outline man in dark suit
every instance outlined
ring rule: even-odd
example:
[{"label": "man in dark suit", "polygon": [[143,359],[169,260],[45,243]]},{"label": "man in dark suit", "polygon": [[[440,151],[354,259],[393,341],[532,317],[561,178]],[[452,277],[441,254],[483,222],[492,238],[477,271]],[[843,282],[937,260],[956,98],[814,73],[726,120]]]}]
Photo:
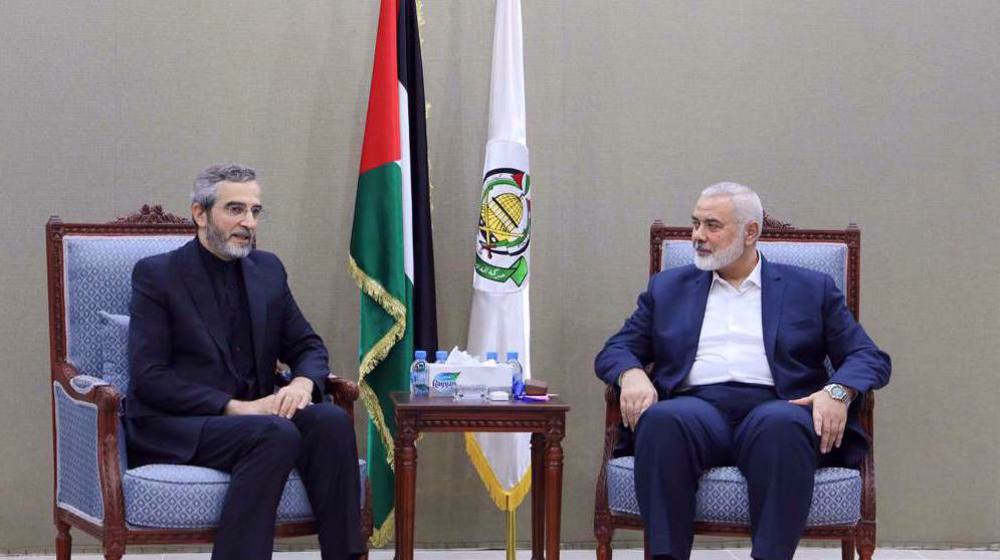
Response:
[{"label": "man in dark suit", "polygon": [[[235,165],[214,165],[197,177],[192,194],[191,212],[198,227],[197,237],[177,250],[140,260],[133,269],[129,350],[131,381],[126,402],[126,424],[130,465],[162,463],[199,465],[228,472],[232,475],[213,549],[213,559],[249,560],[271,558],[277,507],[290,470],[299,469],[314,513],[323,560],[352,558],[361,553],[359,477],[355,437],[351,418],[339,407],[321,403],[325,379],[329,373],[328,352],[297,306],[288,286],[286,271],[275,255],[254,249],[255,230],[263,215],[259,186],[253,169]],[[277,359],[291,366],[292,381],[275,392],[275,366]]]},{"label": "man in dark suit", "polygon": [[[764,560],[791,559],[804,529],[811,502],[815,471],[819,465],[855,466],[867,450],[867,439],[857,420],[856,397],[887,384],[891,369],[889,356],[880,351],[847,309],[842,294],[829,276],[797,267],[767,262],[755,247],[764,221],[760,198],[746,186],[724,182],[703,190],[692,216],[695,264],[657,273],[639,297],[637,309],[595,358],[596,374],[607,383],[620,386],[620,403],[625,426],[634,430],[636,493],[654,559],[686,560],[690,556],[697,485],[702,472],[716,466],[736,465],[748,480],[753,558]],[[835,370],[831,377],[823,364],[828,356]],[[651,377],[642,368],[654,363]]]}]

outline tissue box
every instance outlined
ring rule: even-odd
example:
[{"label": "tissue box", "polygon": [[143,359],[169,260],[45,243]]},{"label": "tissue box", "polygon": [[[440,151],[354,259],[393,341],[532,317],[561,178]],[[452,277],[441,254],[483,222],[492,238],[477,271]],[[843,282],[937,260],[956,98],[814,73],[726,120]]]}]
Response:
[{"label": "tissue box", "polygon": [[439,364],[428,364],[430,383],[430,397],[454,397],[456,385],[468,386],[485,385],[488,391],[499,390],[510,391],[513,370],[509,364],[504,363],[492,365]]}]

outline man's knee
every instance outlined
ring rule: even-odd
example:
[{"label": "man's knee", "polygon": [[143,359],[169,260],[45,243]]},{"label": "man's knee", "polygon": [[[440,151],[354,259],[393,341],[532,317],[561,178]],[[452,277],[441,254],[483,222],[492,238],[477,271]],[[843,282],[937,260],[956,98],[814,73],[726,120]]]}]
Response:
[{"label": "man's knee", "polygon": [[760,405],[751,412],[746,419],[745,428],[766,437],[797,436],[804,435],[811,439],[814,434],[812,415],[810,409],[781,400],[773,400]]},{"label": "man's knee", "polygon": [[703,415],[712,413],[711,405],[699,399],[687,397],[682,397],[659,401],[650,406],[640,417],[636,427],[638,437],[640,431],[653,435],[666,431],[674,432],[679,429],[683,429]]},{"label": "man's knee", "polygon": [[298,454],[301,444],[301,435],[295,424],[291,420],[278,416],[266,415],[259,417],[258,440],[258,445],[265,447],[269,450],[289,455],[294,458]]},{"label": "man's knee", "polygon": [[341,407],[327,403],[322,403],[309,406],[297,412],[293,419],[303,433],[311,433],[315,430],[325,438],[341,438],[348,437],[353,439],[354,433],[354,426],[353,421],[349,414]]}]

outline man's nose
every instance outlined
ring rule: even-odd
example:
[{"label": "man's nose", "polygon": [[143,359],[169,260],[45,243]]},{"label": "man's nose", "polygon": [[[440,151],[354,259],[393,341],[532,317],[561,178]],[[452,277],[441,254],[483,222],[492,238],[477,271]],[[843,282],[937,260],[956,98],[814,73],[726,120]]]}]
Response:
[{"label": "man's nose", "polygon": [[692,226],[692,240],[697,241],[703,241],[706,239],[703,230],[700,226]]}]

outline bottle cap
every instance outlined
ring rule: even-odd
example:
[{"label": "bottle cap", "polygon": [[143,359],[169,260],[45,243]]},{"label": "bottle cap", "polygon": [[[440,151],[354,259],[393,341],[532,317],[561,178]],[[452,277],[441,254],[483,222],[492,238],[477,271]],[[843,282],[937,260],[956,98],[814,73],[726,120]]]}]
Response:
[{"label": "bottle cap", "polygon": [[435,356],[436,362],[444,362],[448,357],[448,351],[442,350],[438,350]]},{"label": "bottle cap", "polygon": [[517,360],[518,358],[518,352],[507,352],[507,359],[508,361]]},{"label": "bottle cap", "polygon": [[416,350],[414,354],[416,360],[426,360],[427,355],[426,351],[422,350]]},{"label": "bottle cap", "polygon": [[496,361],[498,358],[498,353],[496,352],[487,352],[486,355],[486,359],[488,360],[492,360]]}]

